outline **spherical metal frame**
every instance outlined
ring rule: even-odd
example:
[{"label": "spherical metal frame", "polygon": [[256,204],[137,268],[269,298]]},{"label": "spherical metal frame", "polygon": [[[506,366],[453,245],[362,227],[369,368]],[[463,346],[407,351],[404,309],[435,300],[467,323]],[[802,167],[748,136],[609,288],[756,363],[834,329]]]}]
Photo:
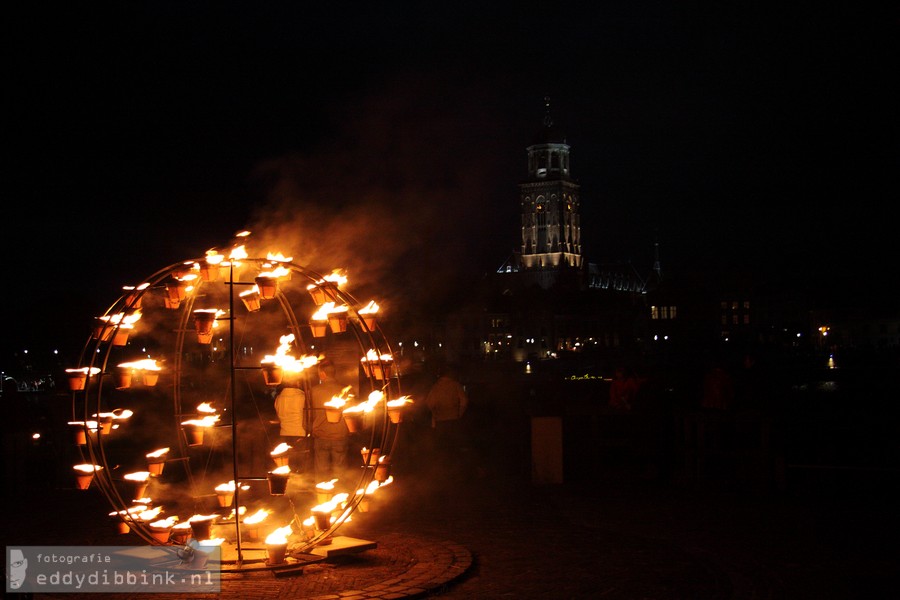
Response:
[{"label": "spherical metal frame", "polygon": [[[293,348],[304,356],[315,343],[307,320],[299,321],[295,307],[307,299],[315,305],[310,293],[328,280],[323,274],[290,262],[277,262],[261,258],[243,258],[223,262],[218,275],[208,279],[198,276],[195,285],[176,306],[160,309],[178,311],[177,327],[166,335],[174,336],[173,361],[166,378],[171,381],[172,410],[178,443],[177,456],[168,460],[182,461],[188,482],[192,489],[196,487],[189,446],[181,421],[184,415],[183,398],[185,346],[194,330],[191,321],[196,304],[214,288],[220,286],[216,297],[227,297],[228,307],[217,322],[227,322],[229,395],[231,402],[232,469],[235,483],[234,510],[236,560],[222,559],[222,571],[275,568],[262,560],[246,558],[242,546],[241,482],[261,479],[260,475],[240,473],[237,448],[239,438],[238,415],[235,409],[237,379],[249,372],[260,378],[261,366],[241,359],[236,336],[246,334],[255,312],[238,312],[240,290],[250,289],[257,283],[252,276],[274,265],[288,269],[289,275],[278,278],[275,298],[263,302],[278,305],[287,331],[294,334]],[[119,347],[114,341],[127,319],[108,320],[87,339],[79,361],[79,368],[90,369],[84,389],[71,391],[73,421],[81,419],[86,442],[78,447],[83,462],[102,467],[94,472],[93,481],[114,509],[130,529],[149,544],[178,549],[153,537],[148,524],[127,510],[133,503],[124,497],[113,475],[117,465],[111,460],[101,428],[92,429],[88,424],[98,415],[109,412],[107,400],[119,391],[110,381]],[[362,369],[372,390],[381,389],[385,396],[368,420],[369,448],[380,449],[382,456],[393,457],[401,423],[391,420],[387,406],[388,398],[401,398],[401,375],[399,365],[394,362],[391,374],[379,379],[372,370]],[[373,351],[378,356],[393,355],[393,350],[381,327],[359,314],[364,305],[339,285],[328,285],[327,289],[334,303],[348,306],[348,324],[345,335],[354,335],[361,359]],[[186,273],[197,273],[198,266],[206,264],[204,257],[170,265],[156,272],[141,285],[124,294],[110,306],[104,316],[133,314],[142,308],[145,299],[152,298]],[[335,533],[358,508],[374,477],[376,469],[375,458],[366,457],[354,490],[326,530],[319,530],[298,549],[300,554],[310,551]],[[300,517],[290,500],[295,523],[300,523]]]}]

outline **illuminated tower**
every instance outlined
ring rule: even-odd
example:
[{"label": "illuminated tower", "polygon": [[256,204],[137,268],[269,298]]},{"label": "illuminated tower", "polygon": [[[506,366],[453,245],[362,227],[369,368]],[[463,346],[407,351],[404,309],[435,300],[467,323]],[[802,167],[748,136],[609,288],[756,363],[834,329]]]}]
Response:
[{"label": "illuminated tower", "polygon": [[566,267],[580,268],[582,264],[582,255],[579,204],[579,185],[572,180],[570,168],[570,148],[565,139],[554,127],[550,113],[549,98],[545,98],[546,111],[542,128],[534,142],[527,147],[528,163],[528,180],[519,184],[521,217],[521,245],[518,250],[517,271],[529,273],[541,287],[547,288],[557,280],[560,270]]}]

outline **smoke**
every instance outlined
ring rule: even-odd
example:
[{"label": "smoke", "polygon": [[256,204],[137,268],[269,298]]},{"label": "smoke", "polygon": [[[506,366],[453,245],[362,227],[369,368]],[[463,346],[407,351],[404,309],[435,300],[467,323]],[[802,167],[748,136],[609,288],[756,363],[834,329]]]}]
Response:
[{"label": "smoke", "polygon": [[[498,223],[498,182],[505,188],[510,182],[497,174],[499,158],[511,152],[501,141],[505,125],[483,90],[476,92],[468,85],[448,86],[417,74],[397,79],[362,102],[355,100],[352,108],[335,107],[337,125],[328,143],[311,153],[280,156],[259,163],[252,178],[263,200],[254,212],[250,227],[255,243],[265,245],[314,270],[327,273],[336,268],[346,269],[350,289],[374,289],[384,301],[401,305],[440,302],[489,265],[498,265],[504,260],[503,223]],[[512,198],[513,188],[502,192]]]}]

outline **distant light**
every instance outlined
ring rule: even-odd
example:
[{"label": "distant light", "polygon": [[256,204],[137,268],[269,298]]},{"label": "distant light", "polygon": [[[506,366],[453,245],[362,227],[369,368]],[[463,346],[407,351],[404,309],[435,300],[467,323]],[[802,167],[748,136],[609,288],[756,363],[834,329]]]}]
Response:
[{"label": "distant light", "polygon": [[41,438],[41,434],[39,433],[35,433],[33,434],[32,435],[32,439],[37,440]]}]

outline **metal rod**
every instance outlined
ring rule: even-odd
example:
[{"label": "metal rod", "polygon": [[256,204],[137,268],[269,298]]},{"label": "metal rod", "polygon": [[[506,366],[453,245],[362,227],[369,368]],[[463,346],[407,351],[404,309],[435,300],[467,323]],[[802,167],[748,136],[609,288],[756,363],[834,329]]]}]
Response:
[{"label": "metal rod", "polygon": [[230,364],[232,423],[232,456],[233,478],[235,485],[234,503],[235,511],[235,528],[237,559],[238,565],[243,563],[241,534],[240,527],[240,482],[238,470],[237,417],[236,402],[236,383],[234,319],[234,260],[229,263],[229,314],[233,317],[228,320],[229,324]]}]

